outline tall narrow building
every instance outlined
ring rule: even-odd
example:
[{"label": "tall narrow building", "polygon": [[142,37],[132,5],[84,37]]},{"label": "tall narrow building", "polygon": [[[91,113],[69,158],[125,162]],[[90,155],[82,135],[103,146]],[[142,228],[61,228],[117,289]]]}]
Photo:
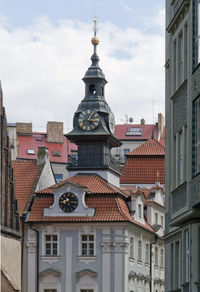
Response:
[{"label": "tall narrow building", "polygon": [[166,61],[165,65],[166,71],[166,158],[166,193],[167,197],[166,230],[165,240],[166,246],[166,276],[165,274],[166,291],[185,291],[200,292],[200,64],[200,0],[166,0]]}]

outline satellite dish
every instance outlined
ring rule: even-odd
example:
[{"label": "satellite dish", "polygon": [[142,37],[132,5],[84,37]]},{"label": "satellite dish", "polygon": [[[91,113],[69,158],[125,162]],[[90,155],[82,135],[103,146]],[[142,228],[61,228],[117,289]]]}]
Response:
[{"label": "satellite dish", "polygon": [[131,123],[133,122],[133,118],[131,116],[129,119],[130,124]]}]

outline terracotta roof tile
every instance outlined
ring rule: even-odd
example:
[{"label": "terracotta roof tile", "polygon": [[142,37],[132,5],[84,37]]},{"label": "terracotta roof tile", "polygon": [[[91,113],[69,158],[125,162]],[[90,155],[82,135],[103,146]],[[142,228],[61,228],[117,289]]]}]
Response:
[{"label": "terracotta roof tile", "polygon": [[153,184],[158,181],[162,184],[166,183],[165,182],[165,161],[164,157],[160,156],[156,157],[148,156],[143,157],[141,156],[131,156],[133,157],[128,157],[124,167],[123,167],[122,171],[122,175],[120,181],[121,184]]},{"label": "terracotta roof tile", "polygon": [[[147,222],[143,224],[137,221],[129,214],[129,210],[128,206],[126,202],[127,193],[122,191],[126,190],[124,189],[120,190],[106,182],[106,181],[99,176],[95,174],[78,174],[62,182],[58,183],[51,187],[43,190],[36,193],[37,195],[31,209],[30,215],[28,219],[29,222],[74,222],[72,223],[81,222],[131,222],[136,224],[148,230],[153,232],[153,230]],[[54,200],[53,195],[54,189],[67,183],[71,183],[79,187],[87,188],[87,192],[85,202],[87,206],[95,209],[94,216],[90,217],[68,216],[43,216],[44,209],[52,205]]]},{"label": "terracotta roof tile", "polygon": [[107,183],[104,179],[97,175],[93,174],[78,174],[68,179],[62,181],[50,187],[43,190],[38,191],[37,194],[51,194],[53,193],[55,188],[58,188],[68,183],[71,183],[77,185],[77,187],[83,187],[87,188],[88,192],[90,192],[94,194],[100,194],[98,193],[105,194],[114,194],[119,193],[119,189],[114,186]]},{"label": "terracotta roof tile", "polygon": [[54,200],[52,195],[43,196],[39,195],[34,202],[31,211],[30,215],[27,222],[61,222],[65,223],[88,222],[131,222],[144,228],[152,232],[154,232],[150,225],[146,222],[143,224],[135,220],[129,213],[129,210],[125,198],[119,197],[116,195],[107,195],[109,194],[101,196],[97,195],[93,196],[93,195],[86,195],[86,204],[88,207],[95,208],[95,212],[94,216],[88,217],[78,216],[74,217],[70,216],[44,216],[43,213],[44,208],[47,208],[52,205]]},{"label": "terracotta roof tile", "polygon": [[26,161],[13,161],[12,164],[13,169],[14,173],[15,188],[17,201],[18,201],[18,207],[19,213],[21,216],[32,194],[34,193],[36,184],[41,170],[43,166],[38,166],[35,160],[28,160]]},{"label": "terracotta roof tile", "polygon": [[139,155],[146,156],[152,156],[165,155],[165,149],[163,145],[158,141],[155,139],[150,139],[138,147],[134,149],[130,152],[126,154],[127,157]]}]

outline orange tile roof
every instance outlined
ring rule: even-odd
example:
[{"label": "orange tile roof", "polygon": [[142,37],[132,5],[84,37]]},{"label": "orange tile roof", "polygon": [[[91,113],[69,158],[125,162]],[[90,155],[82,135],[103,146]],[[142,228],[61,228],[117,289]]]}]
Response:
[{"label": "orange tile roof", "polygon": [[114,194],[119,193],[119,189],[112,185],[108,183],[102,178],[98,175],[94,174],[77,174],[77,175],[62,181],[48,188],[38,191],[37,194],[52,194],[54,190],[55,189],[60,187],[68,183],[70,183],[74,184],[78,187],[83,187],[87,188],[87,191],[92,193],[95,194],[100,194],[98,193],[105,194]]},{"label": "orange tile roof", "polygon": [[134,149],[130,152],[126,154],[127,156],[127,157],[139,155],[146,156],[152,156],[165,155],[165,149],[163,145],[158,141],[155,139],[150,139],[138,147]]},{"label": "orange tile roof", "polygon": [[[129,222],[134,223],[152,232],[154,232],[150,225],[146,222],[143,224],[135,220],[129,213],[129,209],[126,200],[127,195],[123,193],[117,188],[113,186],[108,183],[103,179],[97,175],[93,174],[94,175],[76,175],[73,177],[36,193],[37,195],[31,209],[30,215],[28,218],[28,222],[69,222],[75,223],[78,222]],[[53,195],[54,189],[67,183],[75,184],[79,187],[83,187],[87,188],[86,193],[87,191],[85,202],[87,206],[95,209],[94,216],[89,217],[77,216],[44,216],[44,208],[47,208],[52,205],[54,200]]]},{"label": "orange tile roof", "polygon": [[43,196],[39,195],[34,202],[31,211],[30,215],[27,222],[61,222],[66,223],[89,222],[130,222],[140,226],[150,231],[154,232],[150,225],[146,222],[143,224],[137,221],[129,214],[129,210],[125,199],[116,195],[112,196],[108,195],[98,196],[100,195],[87,195],[85,202],[88,207],[95,208],[95,212],[94,216],[89,217],[79,216],[44,216],[43,214],[44,208],[47,208],[53,204],[54,200],[52,195],[47,195]]},{"label": "orange tile roof", "polygon": [[18,203],[18,207],[19,213],[21,216],[23,212],[29,201],[32,194],[34,193],[36,185],[42,166],[38,166],[35,160],[22,161],[18,160],[20,161],[13,161],[12,164],[13,169],[14,173],[14,180],[15,184],[16,196]]},{"label": "orange tile roof", "polygon": [[122,171],[122,175],[120,179],[120,183],[123,184],[153,184],[158,181],[162,184],[166,183],[165,182],[165,161],[164,156],[157,156],[159,157],[153,156],[144,156],[144,157],[135,155],[137,156],[128,157],[124,167],[123,167]]}]

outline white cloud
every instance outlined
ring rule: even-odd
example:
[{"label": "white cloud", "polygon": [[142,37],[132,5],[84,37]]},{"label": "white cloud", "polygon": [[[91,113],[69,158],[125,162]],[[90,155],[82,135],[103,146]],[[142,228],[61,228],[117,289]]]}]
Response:
[{"label": "white cloud", "polygon": [[[90,59],[93,50],[90,40],[92,36],[92,30],[91,26],[79,21],[65,20],[56,25],[51,22],[46,16],[36,20],[34,24],[25,28],[7,28],[1,24],[0,29],[1,40],[0,53],[0,73],[4,95],[4,102],[9,122],[27,122],[31,121],[36,129],[41,126],[45,127],[47,121],[64,121],[65,129],[72,126],[73,113],[84,96],[84,84],[81,79],[91,63]],[[107,22],[100,25],[99,33],[100,43],[98,49],[98,54],[100,58],[100,66],[103,70],[109,83],[106,87],[106,98],[118,121],[126,114],[133,117],[136,124],[143,116],[148,123],[152,123],[153,107],[153,99],[155,103],[155,112],[160,111],[164,113],[164,38],[159,34],[145,34],[135,28],[121,29]],[[122,52],[121,58],[117,58],[114,52]]]}]

